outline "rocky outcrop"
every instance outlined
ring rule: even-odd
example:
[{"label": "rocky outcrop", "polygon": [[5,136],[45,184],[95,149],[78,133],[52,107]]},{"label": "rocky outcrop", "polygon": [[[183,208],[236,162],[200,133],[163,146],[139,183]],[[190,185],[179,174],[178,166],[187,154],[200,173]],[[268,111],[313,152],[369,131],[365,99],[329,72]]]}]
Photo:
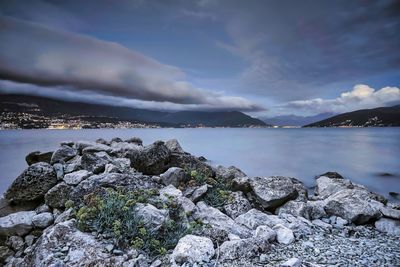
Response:
[{"label": "rocky outcrop", "polygon": [[45,193],[57,183],[57,179],[56,174],[52,166],[47,163],[40,162],[34,164],[30,166],[19,176],[16,179],[8,189],[5,194],[6,198],[15,202],[20,202],[31,201],[39,199],[43,197]]}]

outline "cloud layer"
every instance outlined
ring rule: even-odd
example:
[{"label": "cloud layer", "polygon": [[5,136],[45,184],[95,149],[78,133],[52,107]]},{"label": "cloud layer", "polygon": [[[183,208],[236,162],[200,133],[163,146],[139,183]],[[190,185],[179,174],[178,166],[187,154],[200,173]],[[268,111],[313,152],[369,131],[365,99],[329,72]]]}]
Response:
[{"label": "cloud layer", "polygon": [[1,38],[0,47],[0,79],[22,83],[36,85],[35,90],[53,89],[61,91],[70,90],[77,92],[87,92],[100,95],[154,102],[165,102],[171,106],[186,105],[199,108],[210,107],[216,109],[259,110],[263,108],[241,97],[225,96],[215,92],[198,88],[185,81],[185,74],[178,68],[164,64],[115,43],[107,42],[83,35],[53,29],[38,24],[7,17],[0,17],[0,34]]},{"label": "cloud layer", "polygon": [[396,87],[386,87],[376,90],[366,85],[355,85],[352,90],[341,94],[340,97],[333,99],[324,99],[318,98],[306,100],[293,101],[286,104],[283,107],[287,109],[301,110],[313,114],[328,112],[335,113],[340,113],[363,109],[374,108],[384,106],[388,106],[400,103],[400,89]]}]

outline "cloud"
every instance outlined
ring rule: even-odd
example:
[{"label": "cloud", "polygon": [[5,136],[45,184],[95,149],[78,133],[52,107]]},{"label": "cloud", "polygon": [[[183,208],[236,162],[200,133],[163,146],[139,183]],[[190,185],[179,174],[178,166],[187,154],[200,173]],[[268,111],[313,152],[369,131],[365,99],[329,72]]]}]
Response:
[{"label": "cloud", "polygon": [[400,102],[400,89],[397,87],[386,87],[376,90],[366,85],[355,85],[351,91],[345,92],[335,99],[324,99],[318,98],[306,100],[292,101],[281,106],[282,107],[289,110],[291,109],[300,110],[309,114],[317,114],[326,112],[339,113],[347,112],[362,109],[366,109],[392,105],[397,102]]},{"label": "cloud", "polygon": [[76,93],[82,92],[121,98],[126,98],[152,102],[165,102],[171,106],[184,105],[201,108],[208,107],[216,109],[259,110],[263,107],[240,97],[227,96],[208,90],[195,87],[185,80],[185,75],[179,68],[163,64],[155,60],[115,43],[103,41],[83,35],[57,30],[33,23],[7,17],[0,17],[0,34],[1,38],[0,47],[0,79],[13,81],[24,84],[33,84],[38,86],[37,90],[51,89],[61,91],[72,90]]}]

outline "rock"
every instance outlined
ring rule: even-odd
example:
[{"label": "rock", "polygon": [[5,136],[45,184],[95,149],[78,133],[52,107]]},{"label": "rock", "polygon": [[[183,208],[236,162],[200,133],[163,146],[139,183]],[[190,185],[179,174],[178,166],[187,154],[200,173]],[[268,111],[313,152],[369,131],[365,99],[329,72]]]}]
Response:
[{"label": "rock", "polygon": [[290,214],[296,216],[301,216],[305,218],[310,219],[309,212],[309,207],[306,202],[291,200],[293,201],[289,201],[282,206],[278,208],[275,212],[277,214],[285,214],[283,213]]},{"label": "rock", "polygon": [[45,203],[49,206],[55,208],[64,208],[65,206],[66,201],[70,200],[70,195],[72,190],[71,186],[67,185],[67,184],[63,182],[58,184],[52,188],[46,193],[45,198]]},{"label": "rock", "polygon": [[114,166],[116,166],[120,173],[129,172],[131,170],[130,165],[131,167],[131,163],[130,159],[126,158],[114,158],[112,162]]},{"label": "rock", "polygon": [[196,157],[186,153],[172,153],[170,156],[170,160],[168,166],[171,167],[179,167],[185,170],[189,170],[190,171],[195,170],[196,172],[201,174],[207,177],[215,177],[215,173],[211,166],[201,161]]},{"label": "rock", "polygon": [[39,206],[35,209],[35,210],[37,214],[46,212],[50,211],[50,207],[48,205],[44,204],[43,204]]},{"label": "rock", "polygon": [[170,184],[176,187],[178,187],[181,182],[185,182],[188,180],[188,176],[185,171],[181,168],[177,167],[171,167],[165,172],[160,175],[160,176],[162,180],[165,185],[170,185]]},{"label": "rock", "polygon": [[102,138],[98,138],[95,142],[99,144],[108,145],[110,145],[110,143],[106,140]]},{"label": "rock", "polygon": [[349,223],[348,222],[348,221],[340,217],[336,217],[335,226],[340,227],[338,228],[342,228]]},{"label": "rock", "polygon": [[332,215],[339,216],[352,222],[356,224],[363,224],[368,222],[371,220],[375,220],[381,217],[381,213],[380,210],[383,206],[383,204],[375,200],[371,199],[371,195],[367,190],[356,188],[358,189],[345,189],[338,192],[325,199],[325,204],[324,208],[328,215]]},{"label": "rock", "polygon": [[34,216],[32,219],[32,222],[35,227],[41,228],[45,228],[52,224],[54,220],[53,215],[53,214],[49,212],[45,212]]},{"label": "rock", "polygon": [[232,192],[230,196],[231,196],[229,204],[224,205],[223,210],[224,208],[225,213],[233,219],[249,211],[251,208],[250,202],[245,197],[242,192],[238,191],[239,192]]},{"label": "rock", "polygon": [[36,236],[32,235],[29,235],[25,236],[24,240],[27,245],[27,246],[31,246],[34,242],[36,240]]},{"label": "rock", "polygon": [[323,221],[319,219],[316,219],[311,222],[314,224],[314,225],[319,227],[325,230],[327,230],[332,229],[332,225]]},{"label": "rock", "polygon": [[51,158],[51,164],[58,163],[62,163],[66,162],[76,156],[78,152],[77,150],[71,147],[66,145],[62,145],[61,147],[56,150],[53,154]]},{"label": "rock", "polygon": [[213,256],[214,256],[215,252],[212,241],[209,238],[192,235],[187,235],[180,239],[174,250],[172,254],[172,261],[179,264],[186,263],[192,264],[199,263],[206,263],[210,261]]},{"label": "rock", "polygon": [[5,194],[6,198],[15,202],[23,202],[36,200],[42,198],[45,193],[57,183],[57,178],[53,168],[50,164],[41,162],[34,164],[30,166],[19,176],[16,179],[8,189]]},{"label": "rock", "polygon": [[133,143],[122,142],[118,143],[113,142],[111,145],[112,150],[110,153],[110,155],[122,158],[127,157],[131,158],[132,157],[137,157],[137,155],[143,150],[143,146],[139,146]]},{"label": "rock", "polygon": [[35,151],[28,154],[25,159],[27,163],[29,166],[35,163],[41,162],[50,163],[53,152],[46,152],[42,153],[39,151]]},{"label": "rock", "polygon": [[181,206],[185,213],[190,214],[191,214],[195,211],[196,207],[196,205],[189,199],[185,197],[179,197],[178,200],[178,204],[179,202]]},{"label": "rock", "polygon": [[184,195],[187,197],[192,201],[195,203],[196,203],[202,199],[206,194],[209,187],[209,185],[205,184],[204,185],[196,187],[191,193],[190,195]]},{"label": "rock", "polygon": [[120,143],[118,142],[123,142],[123,140],[122,139],[118,137],[115,137],[111,139],[112,144],[113,142]]},{"label": "rock", "polygon": [[281,224],[278,224],[273,227],[273,230],[275,230],[277,235],[276,237],[278,242],[282,244],[286,244],[287,245],[293,242],[295,239],[294,235],[292,230],[288,228]]},{"label": "rock", "polygon": [[181,197],[182,197],[182,192],[178,189],[173,186],[173,185],[169,185],[165,187],[161,189],[160,188],[159,194],[160,192],[160,198],[165,201],[166,201],[170,198],[177,199]]},{"label": "rock", "polygon": [[184,151],[177,140],[178,139],[173,139],[166,141],[166,143],[165,144],[168,149],[173,153],[184,153]]},{"label": "rock", "polygon": [[252,209],[246,213],[239,216],[235,219],[235,222],[239,224],[243,225],[250,229],[255,230],[258,226],[265,225],[272,227],[278,224],[285,224],[285,222],[277,216],[275,215],[270,215],[262,212],[256,209]]},{"label": "rock", "polygon": [[108,153],[112,151],[112,148],[110,146],[102,144],[97,143],[93,143],[93,144],[82,149],[82,154],[89,153],[104,152]]},{"label": "rock", "polygon": [[53,166],[53,168],[56,174],[57,180],[62,180],[64,175],[64,168],[62,164],[60,163],[55,163]]},{"label": "rock", "polygon": [[28,233],[32,228],[32,220],[36,213],[35,211],[20,211],[22,212],[13,213],[6,216],[0,218],[0,235],[5,236],[10,236],[15,235],[22,236]]},{"label": "rock", "polygon": [[254,236],[256,238],[270,242],[274,241],[275,240],[277,235],[275,231],[269,227],[265,225],[260,225],[262,226],[258,226],[255,231]]},{"label": "rock", "polygon": [[242,226],[234,221],[229,217],[217,209],[206,205],[203,201],[196,204],[196,210],[192,216],[196,219],[200,219],[206,224],[213,228],[222,230],[227,234],[231,233],[236,235],[242,238],[246,238],[251,236],[251,233],[246,227]]},{"label": "rock", "polygon": [[280,267],[300,267],[302,262],[300,259],[296,258],[290,258],[290,259],[280,265]]},{"label": "rock", "polygon": [[328,177],[329,178],[340,179],[344,179],[344,177],[338,173],[336,172],[327,172],[325,173],[318,176],[317,175],[317,179],[322,176]]},{"label": "rock", "polygon": [[250,185],[251,178],[246,176],[244,177],[238,177],[234,179],[233,178],[232,184],[233,190],[238,191],[242,191],[243,193],[247,193],[251,192],[251,183]]},{"label": "rock", "polygon": [[142,220],[144,225],[151,229],[156,230],[160,228],[164,222],[168,217],[168,211],[166,210],[157,209],[157,208],[150,204],[146,204],[146,205],[140,203],[138,204],[137,204],[135,209],[136,213],[137,216]]},{"label": "rock", "polygon": [[76,171],[80,169],[82,169],[82,164],[81,166],[82,160],[82,156],[78,156],[80,155],[76,156],[72,159],[67,162],[64,167],[64,173],[70,173]]},{"label": "rock", "polygon": [[9,257],[14,255],[14,252],[12,250],[5,246],[0,246],[0,264],[4,262],[8,257],[9,259]]},{"label": "rock", "polygon": [[252,258],[256,256],[261,252],[268,250],[269,246],[268,242],[263,242],[259,239],[253,238],[246,238],[248,239],[243,239],[228,241],[224,242],[220,247],[220,260],[230,260],[247,259]]},{"label": "rock", "polygon": [[389,235],[400,236],[400,221],[386,218],[381,218],[381,219],[375,222],[375,227],[380,231],[389,234]]},{"label": "rock", "polygon": [[70,219],[70,218],[73,213],[73,209],[71,208],[70,208],[66,210],[57,216],[54,222],[54,224],[58,224],[59,223],[64,222]]},{"label": "rock", "polygon": [[65,175],[64,178],[65,183],[68,185],[76,185],[80,183],[83,180],[91,176],[92,174],[92,173],[86,170],[79,170]]},{"label": "rock", "polygon": [[126,140],[125,141],[125,142],[133,144],[140,146],[144,145],[143,144],[143,143],[142,139],[141,139],[137,137],[133,137],[131,138],[130,138]]},{"label": "rock", "polygon": [[382,207],[380,210],[383,215],[383,216],[394,219],[400,220],[400,210],[387,207]]},{"label": "rock", "polygon": [[11,236],[7,241],[7,245],[13,249],[14,251],[18,251],[23,249],[25,244],[23,238],[19,236]]},{"label": "rock", "polygon": [[250,184],[253,192],[256,198],[259,203],[264,209],[273,210],[278,207],[282,205],[288,201],[297,197],[298,193],[291,179],[287,177],[274,176],[270,177],[255,177],[250,180]]},{"label": "rock", "polygon": [[234,166],[229,166],[231,167],[226,168],[220,165],[215,168],[216,176],[223,178],[225,180],[229,180],[241,177],[245,177],[247,175],[238,168]]},{"label": "rock", "polygon": [[168,169],[168,165],[170,157],[170,151],[162,141],[157,141],[152,144],[141,149],[140,153],[134,152],[133,154],[129,154],[125,157],[130,158],[131,162],[131,166],[137,170],[145,174],[154,175],[158,175],[164,172]]},{"label": "rock", "polygon": [[88,171],[98,174],[104,171],[105,170],[105,166],[106,164],[111,162],[112,160],[110,156],[105,152],[97,152],[95,153],[87,153],[83,154],[81,161],[82,168]]},{"label": "rock", "polygon": [[325,198],[340,191],[344,189],[353,189],[354,187],[350,180],[345,179],[341,178],[330,178],[326,176],[321,176],[316,180],[317,184],[315,190],[315,194],[322,198]]}]

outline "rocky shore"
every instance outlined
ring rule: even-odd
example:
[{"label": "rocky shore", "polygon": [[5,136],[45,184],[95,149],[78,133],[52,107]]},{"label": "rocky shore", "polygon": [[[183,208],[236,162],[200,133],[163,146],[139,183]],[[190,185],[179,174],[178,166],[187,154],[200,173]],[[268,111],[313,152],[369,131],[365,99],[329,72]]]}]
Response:
[{"label": "rocky shore", "polygon": [[32,152],[25,158],[29,166],[9,187],[0,203],[0,266],[152,266],[389,266],[400,266],[400,205],[388,202],[384,197],[370,191],[362,185],[356,184],[334,172],[329,172],[316,177],[315,195],[308,195],[307,189],[299,180],[289,177],[249,177],[236,167],[210,166],[205,158],[193,156],[182,149],[177,140],[158,141],[144,147],[140,138],[126,140],[115,138],[109,141],[101,139],[95,141],[63,142],[55,152]]}]

